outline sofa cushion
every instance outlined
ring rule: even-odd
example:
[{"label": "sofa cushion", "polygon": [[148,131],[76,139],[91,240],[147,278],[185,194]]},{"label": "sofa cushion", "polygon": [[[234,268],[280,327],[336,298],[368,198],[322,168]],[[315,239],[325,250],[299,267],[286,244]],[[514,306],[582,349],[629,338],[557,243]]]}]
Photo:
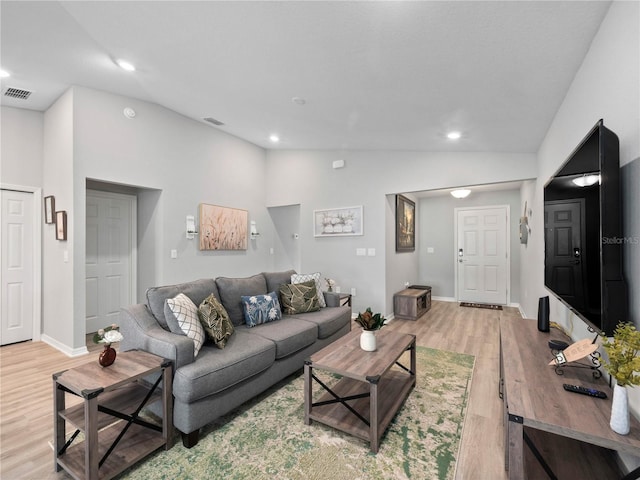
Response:
[{"label": "sofa cushion", "polygon": [[205,340],[205,333],[199,319],[197,307],[193,303],[185,294],[181,293],[174,298],[165,300],[170,311],[175,317],[182,333],[193,340],[194,344],[194,357],[197,356]]},{"label": "sofa cushion", "polygon": [[278,300],[278,296],[274,291],[264,295],[241,296],[242,300],[245,322],[248,327],[254,327],[261,324],[279,320],[282,316],[282,311]]},{"label": "sofa cushion", "polygon": [[167,286],[149,288],[146,293],[147,300],[147,304],[151,312],[158,322],[164,329],[169,330],[169,328],[164,314],[165,302],[167,298],[174,298],[178,293],[183,293],[192,300],[195,305],[200,305],[201,302],[212,293],[218,298],[219,297],[215,279],[202,279],[191,282]]},{"label": "sofa cushion", "polygon": [[251,335],[247,329],[237,330],[229,339],[224,349],[219,349],[211,345],[203,346],[197,360],[176,370],[173,382],[173,395],[183,402],[190,403],[210,395],[215,394],[241,382],[269,368],[275,361],[276,346],[272,341],[258,335]]},{"label": "sofa cushion", "polygon": [[237,326],[244,324],[244,317],[241,296],[263,295],[268,292],[265,278],[262,274],[258,274],[251,277],[243,278],[238,278],[218,277],[215,281],[218,288],[219,297],[223,305],[227,311],[233,324]]},{"label": "sofa cushion", "polygon": [[315,283],[312,279],[311,281],[295,284],[284,284],[280,286],[280,296],[282,308],[285,314],[292,315],[319,310],[320,307]]},{"label": "sofa cushion", "polygon": [[315,324],[311,322],[300,321],[297,317],[284,317],[279,321],[259,325],[246,331],[252,334],[258,335],[275,343],[276,349],[276,359],[280,359],[292,354],[314,343],[317,338],[317,328]]},{"label": "sofa cushion", "polygon": [[[317,311],[296,315],[294,318],[310,322],[316,325],[318,329],[317,335],[319,339],[324,339],[329,337],[345,326],[349,324],[351,320],[351,308],[347,306],[335,307],[321,309]],[[288,317],[286,314],[283,319]]]},{"label": "sofa cushion", "polygon": [[291,276],[296,274],[295,270],[288,270],[281,272],[263,272],[267,285],[267,291],[271,292],[272,291],[279,292],[279,287],[283,284],[291,283]]},{"label": "sofa cushion", "polygon": [[291,283],[295,284],[302,283],[313,280],[315,282],[317,291],[318,299],[320,307],[322,308],[326,307],[326,303],[324,297],[322,293],[320,277],[321,277],[321,272],[316,272],[311,274],[292,274],[290,279]]},{"label": "sofa cushion", "polygon": [[228,339],[234,332],[234,327],[230,320],[226,311],[223,306],[216,297],[212,294],[203,301],[198,308],[198,313],[200,321],[207,335],[218,348],[224,348]]}]

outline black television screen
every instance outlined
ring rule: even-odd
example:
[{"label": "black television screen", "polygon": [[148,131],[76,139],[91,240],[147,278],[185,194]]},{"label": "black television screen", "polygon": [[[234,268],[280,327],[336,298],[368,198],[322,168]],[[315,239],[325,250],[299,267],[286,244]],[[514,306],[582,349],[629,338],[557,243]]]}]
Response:
[{"label": "black television screen", "polygon": [[619,142],[617,136],[603,125],[602,119],[593,128],[544,187],[545,269],[545,286],[577,315],[596,331],[611,335],[619,321],[628,321],[627,287],[622,274],[622,229],[620,199]]}]

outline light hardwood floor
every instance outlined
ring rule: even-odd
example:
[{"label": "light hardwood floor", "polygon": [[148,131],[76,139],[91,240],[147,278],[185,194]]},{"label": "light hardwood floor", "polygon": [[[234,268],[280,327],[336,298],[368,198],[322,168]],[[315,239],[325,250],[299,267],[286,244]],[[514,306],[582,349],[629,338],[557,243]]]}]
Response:
[{"label": "light hardwood floor", "polygon": [[[475,355],[475,365],[456,474],[456,479],[501,480],[508,478],[504,469],[504,449],[502,415],[502,402],[498,396],[499,368],[499,323],[501,317],[521,318],[517,309],[507,307],[503,311],[461,307],[456,303],[434,301],[431,310],[417,321],[399,320],[391,322],[387,328],[416,335],[418,345]],[[0,348],[0,479],[5,480],[23,479],[36,480],[71,478],[62,472],[53,473],[53,454],[50,445],[53,435],[52,396],[52,374],[91,361],[97,361],[97,353],[102,347],[88,344],[91,353],[82,357],[70,358],[42,342],[26,342]],[[540,468],[533,467],[528,478],[546,478]],[[183,448],[179,441],[174,448]]]}]

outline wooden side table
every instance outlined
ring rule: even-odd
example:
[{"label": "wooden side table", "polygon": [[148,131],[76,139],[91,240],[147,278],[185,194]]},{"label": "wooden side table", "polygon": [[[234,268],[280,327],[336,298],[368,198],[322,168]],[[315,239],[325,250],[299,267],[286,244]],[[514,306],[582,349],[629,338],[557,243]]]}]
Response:
[{"label": "wooden side table", "polygon": [[[173,431],[172,376],[173,366],[171,361],[143,351],[119,352],[115,364],[102,368],[97,360],[53,375],[54,401],[54,471],[64,469],[76,479],[110,479],[152,452],[164,446],[167,450],[172,447]],[[143,407],[158,400],[162,401],[163,419],[161,426],[150,423],[139,416]],[[83,398],[83,403],[65,409],[65,394],[71,394]],[[65,442],[66,422],[74,426],[76,430]],[[144,379],[152,375],[158,377],[153,385],[148,384]],[[81,431],[84,435],[84,440],[75,442]],[[162,392],[157,388],[162,384]]]}]

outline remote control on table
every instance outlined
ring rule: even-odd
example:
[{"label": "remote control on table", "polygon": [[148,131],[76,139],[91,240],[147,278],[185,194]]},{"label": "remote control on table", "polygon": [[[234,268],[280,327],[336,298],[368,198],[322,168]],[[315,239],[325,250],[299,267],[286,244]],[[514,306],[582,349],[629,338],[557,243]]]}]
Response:
[{"label": "remote control on table", "polygon": [[578,393],[586,395],[603,399],[606,399],[607,397],[606,393],[602,391],[575,385],[563,384],[564,389],[571,392]]}]

